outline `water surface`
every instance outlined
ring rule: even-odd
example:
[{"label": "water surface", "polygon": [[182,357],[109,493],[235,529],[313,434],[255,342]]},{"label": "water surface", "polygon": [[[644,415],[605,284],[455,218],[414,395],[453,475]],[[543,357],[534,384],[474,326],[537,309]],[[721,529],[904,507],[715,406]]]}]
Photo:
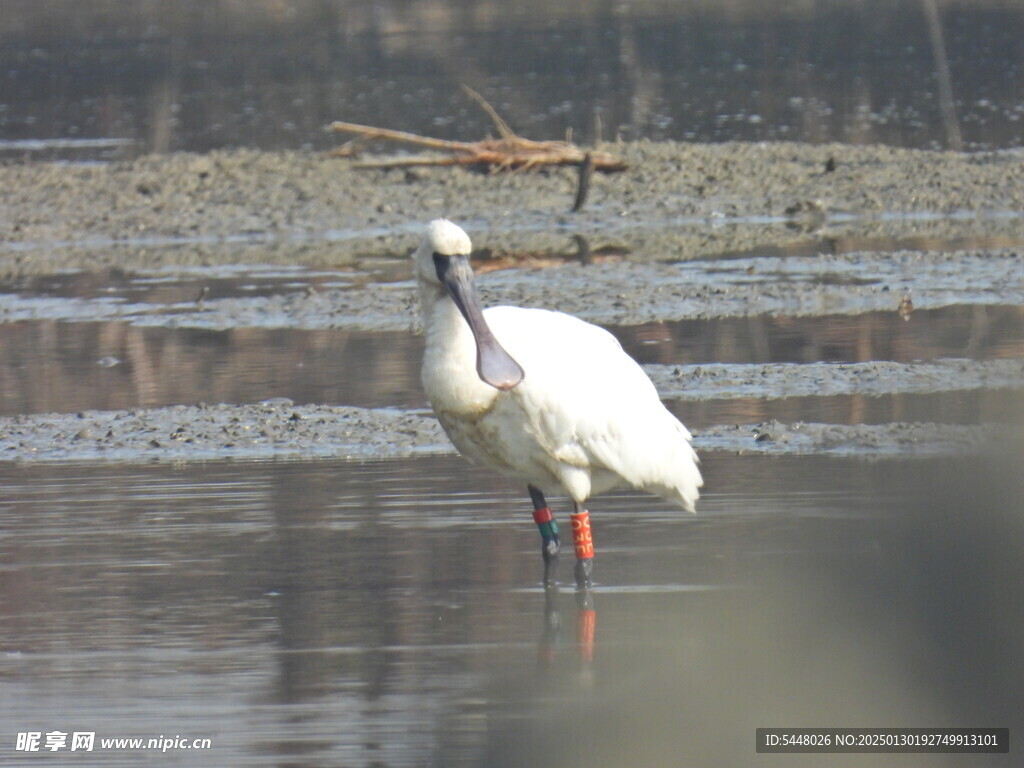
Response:
[{"label": "water surface", "polygon": [[[423,338],[408,332],[245,328],[217,331],[186,328],[139,327],[121,322],[61,322],[50,319],[9,323],[0,342],[0,377],[4,382],[0,415],[125,409],[180,404],[250,403],[285,397],[297,403],[413,408],[427,408],[419,378]],[[906,322],[894,311],[849,316],[721,318],[614,327],[610,329],[639,362],[671,365],[848,362],[887,360],[906,363],[943,358],[993,359],[1022,357],[1022,315],[1017,307],[955,305],[939,309],[918,311]],[[942,421],[975,420],[992,393],[979,390],[947,397],[930,409]],[[806,420],[844,422],[850,398],[803,398]],[[739,403],[735,402],[684,405],[688,423],[710,424],[732,421]],[[910,412],[927,421],[927,406],[910,407]],[[761,413],[780,413],[778,404],[759,405]],[[798,414],[804,407],[790,405],[784,412]],[[906,394],[903,403],[925,401]],[[890,403],[879,414],[896,412]],[[869,402],[886,403],[886,398],[869,398]]]},{"label": "water surface", "polygon": [[[167,7],[114,1],[74,5],[48,0],[13,5],[5,15],[0,58],[6,89],[0,109],[0,153],[89,159],[178,150],[200,151],[229,146],[327,149],[342,142],[322,129],[335,119],[464,140],[480,139],[494,129],[486,115],[459,88],[465,83],[483,94],[518,132],[533,139],[561,139],[570,129],[577,140],[652,138],[695,141],[776,140],[889,144],[909,147],[987,149],[1019,146],[1024,138],[1024,103],[1020,100],[1022,8],[1004,0],[983,0],[960,4],[834,0],[781,6],[752,2],[670,4],[655,2],[575,4],[527,3],[513,7],[490,0],[403,3],[392,7],[369,2],[179,2]],[[928,6],[935,8],[935,28],[929,26]]]},{"label": "water surface", "polygon": [[[684,515],[643,494],[613,494],[592,502],[599,585],[586,604],[569,588],[547,598],[540,588],[539,543],[523,490],[452,457],[382,462],[209,463],[195,466],[1,466],[0,726],[6,739],[17,730],[90,730],[102,735],[210,737],[214,748],[199,761],[227,765],[529,765],[550,749],[566,764],[628,765],[639,754],[648,766],[725,755],[752,765],[754,727],[782,723],[1018,724],[1021,569],[1013,544],[1021,523],[1007,507],[1009,478],[970,458],[905,462],[710,456],[704,462],[709,486],[698,516]],[[970,481],[971,500],[945,480],[955,472],[988,484],[984,493]],[[103,764],[138,765],[140,751],[103,752]],[[180,750],[159,758],[170,765],[195,765],[196,757]],[[913,765],[957,765],[931,755]],[[571,557],[560,569],[570,579]]]}]

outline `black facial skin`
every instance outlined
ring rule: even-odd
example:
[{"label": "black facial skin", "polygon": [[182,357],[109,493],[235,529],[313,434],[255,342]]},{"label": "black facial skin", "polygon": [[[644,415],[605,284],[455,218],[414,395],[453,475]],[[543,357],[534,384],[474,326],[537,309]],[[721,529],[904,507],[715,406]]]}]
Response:
[{"label": "black facial skin", "polygon": [[452,299],[467,322],[474,337],[477,350],[476,370],[482,381],[502,391],[510,390],[520,383],[524,377],[523,370],[501,345],[494,336],[486,322],[475,289],[472,270],[467,256],[460,255],[450,256],[434,253],[433,258],[437,275],[443,287]]}]

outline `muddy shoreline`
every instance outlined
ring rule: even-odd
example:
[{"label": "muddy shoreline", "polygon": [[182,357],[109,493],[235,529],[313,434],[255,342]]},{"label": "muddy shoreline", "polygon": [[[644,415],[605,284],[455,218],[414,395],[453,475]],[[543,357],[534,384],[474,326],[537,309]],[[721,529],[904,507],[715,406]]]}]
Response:
[{"label": "muddy shoreline", "polygon": [[[1016,249],[999,251],[858,253],[818,257],[801,256],[689,261],[676,264],[613,262],[586,265],[567,263],[541,268],[508,269],[481,275],[478,282],[484,303],[556,308],[602,325],[625,325],[693,319],[779,315],[798,317],[896,310],[908,290],[917,309],[934,309],[957,304],[1016,306],[1024,304],[1024,259]],[[372,282],[351,290],[319,290],[312,281],[297,272],[295,282],[307,281],[305,286],[267,296],[228,297],[170,303],[113,301],[111,295],[53,301],[51,297],[7,296],[0,298],[0,323],[39,318],[92,322],[120,321],[140,326],[226,330],[238,327],[399,331],[419,328],[418,298],[412,281]]]},{"label": "muddy shoreline", "polygon": [[[73,414],[45,414],[0,418],[0,461],[37,462],[68,461],[131,463],[142,462],[188,462],[218,460],[333,459],[366,460],[455,453],[433,416],[385,409],[297,405],[281,402],[268,404],[180,406],[126,411],[90,411]],[[772,421],[753,424],[720,425],[694,431],[694,444],[698,451],[754,452],[774,455],[815,454],[865,458],[924,457],[979,451],[1008,434],[1008,430],[991,425],[952,425],[928,423],[893,423],[882,425],[841,425]]]},{"label": "muddy shoreline", "polygon": [[446,168],[359,170],[347,161],[311,152],[218,151],[209,155],[156,155],[111,164],[11,163],[0,165],[0,252],[6,274],[117,267],[262,262],[317,265],[348,265],[367,254],[402,254],[415,246],[424,221],[443,215],[460,221],[489,253],[571,251],[574,234],[586,238],[591,248],[622,247],[633,261],[673,261],[807,243],[830,243],[833,248],[877,238],[984,239],[996,248],[1024,240],[1024,187],[1018,181],[1023,155],[1020,149],[971,154],[863,146],[774,143],[691,144],[671,142],[634,142],[605,147],[631,164],[625,173],[595,176],[589,203],[580,213],[569,214],[578,179],[574,168],[491,175]]},{"label": "muddy shoreline", "polygon": [[[233,151],[153,156],[107,165],[36,163],[0,165],[0,277],[15,288],[0,296],[0,324],[43,319],[218,330],[253,328],[407,330],[418,325],[415,291],[409,279],[366,279],[357,286],[322,289],[300,268],[359,272],[369,259],[401,261],[416,244],[424,221],[443,214],[463,223],[475,239],[485,302],[559,308],[600,324],[629,325],[672,320],[766,315],[811,317],[893,310],[910,293],[918,310],[961,304],[1024,307],[1024,187],[1018,181],[1024,154],[1019,150],[966,154],[838,145],[760,144],[704,145],[638,142],[605,147],[631,164],[627,173],[596,177],[589,204],[580,214],[569,214],[577,179],[573,168],[493,176],[453,169],[366,171],[317,153]],[[270,403],[15,416],[0,420],[0,460],[169,461],[327,457],[365,459],[452,451],[429,415],[391,410]],[[743,397],[764,399],[835,394],[876,395],[1024,387],[1020,360],[857,364],[647,366],[664,398],[686,400]],[[882,457],[970,451],[992,439],[993,427],[938,424],[837,425],[774,423],[712,426],[695,434],[699,451],[801,452]],[[71,271],[112,271],[187,282],[212,271],[258,264],[289,265],[296,287],[262,296],[133,301],[109,295],[60,299],[18,291],[19,280]],[[488,260],[510,259],[518,268],[489,271]]]}]

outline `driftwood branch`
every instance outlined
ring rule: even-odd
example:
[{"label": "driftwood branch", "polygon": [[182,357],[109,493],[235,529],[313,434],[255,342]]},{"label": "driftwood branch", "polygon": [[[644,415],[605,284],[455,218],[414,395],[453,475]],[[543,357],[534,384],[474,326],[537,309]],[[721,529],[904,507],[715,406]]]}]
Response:
[{"label": "driftwood branch", "polygon": [[[451,153],[443,156],[412,156],[357,163],[358,168],[385,168],[419,166],[478,166],[492,171],[526,169],[548,165],[569,165],[585,167],[588,175],[591,171],[616,172],[625,170],[628,166],[625,162],[609,153],[583,149],[568,141],[534,141],[517,136],[489,104],[471,89],[465,88],[466,92],[479,103],[491,118],[501,138],[472,142],[450,141],[402,131],[337,121],[330,125],[331,131],[354,134],[360,140],[383,140],[413,145]],[[335,154],[350,155],[351,142]]]}]

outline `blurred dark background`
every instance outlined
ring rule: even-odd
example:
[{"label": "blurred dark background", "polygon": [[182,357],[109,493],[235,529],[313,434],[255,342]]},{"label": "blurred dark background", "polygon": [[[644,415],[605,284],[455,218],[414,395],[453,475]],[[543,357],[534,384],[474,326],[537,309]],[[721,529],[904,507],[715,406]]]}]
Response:
[{"label": "blurred dark background", "polygon": [[361,0],[99,0],[85,4],[60,0],[6,0],[0,18],[0,148],[6,153],[38,153],[87,159],[179,150],[200,151],[223,147],[328,148],[340,142],[322,128],[338,119],[474,141],[491,129],[488,117],[459,90],[462,83],[478,90],[520,134],[537,139],[562,138],[570,129],[576,141],[648,138],[704,141],[783,140],[888,144],[907,147],[984,149],[1018,146],[1024,130],[1021,73],[1024,44],[1024,5],[1006,0],[975,0],[971,2],[846,0],[763,3],[752,0],[664,2],[658,0],[505,4],[494,0],[418,0],[384,3]]}]

